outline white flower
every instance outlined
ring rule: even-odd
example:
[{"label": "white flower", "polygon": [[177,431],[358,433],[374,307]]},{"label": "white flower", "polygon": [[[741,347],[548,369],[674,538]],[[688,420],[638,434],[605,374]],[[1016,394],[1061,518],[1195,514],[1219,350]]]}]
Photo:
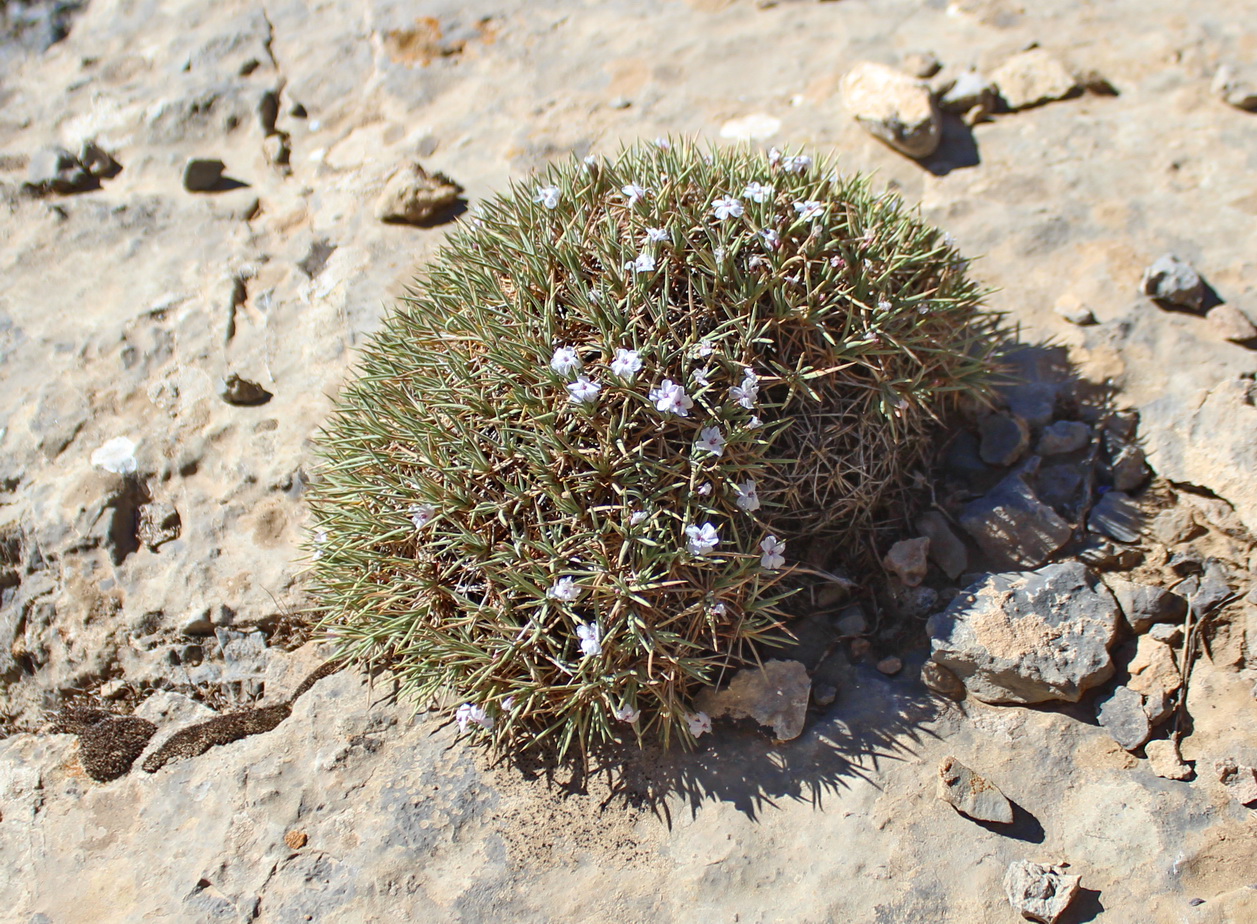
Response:
[{"label": "white flower", "polygon": [[759,255],[753,255],[748,260],[748,268],[755,269],[768,265],[768,261],[763,257]]},{"label": "white flower", "polygon": [[667,138],[661,137],[657,137],[653,143],[658,149],[666,151],[671,149],[671,143]]},{"label": "white flower", "polygon": [[730,196],[726,196],[712,201],[712,206],[714,215],[717,220],[725,220],[731,217],[736,218],[741,217],[744,213],[744,209],[740,201]]},{"label": "white flower", "polygon": [[708,377],[712,371],[710,366],[704,366],[693,373],[693,381],[696,387],[707,387],[711,384]]},{"label": "white flower", "polygon": [[766,569],[773,570],[781,568],[785,562],[784,556],[785,542],[770,534],[759,544],[763,554],[761,558],[761,565]]},{"label": "white flower", "polygon": [[635,182],[630,182],[622,187],[621,192],[626,198],[626,206],[631,207],[649,194],[650,191]]},{"label": "white flower", "polygon": [[327,542],[328,537],[328,533],[326,529],[318,529],[314,535],[314,542],[317,544],[323,544]]},{"label": "white flower", "polygon": [[846,262],[842,256],[830,256],[829,263],[832,268],[839,269],[845,268]]},{"label": "white flower", "polygon": [[586,167],[591,169],[597,166],[598,162],[598,158],[594,155],[590,154],[583,158],[583,162]]},{"label": "white flower", "polygon": [[512,712],[514,710],[515,702],[515,697],[512,695],[507,697],[501,702],[500,707],[503,712],[508,713]]},{"label": "white flower", "polygon": [[547,209],[552,210],[557,208],[560,198],[561,192],[558,186],[551,185],[538,188],[533,201],[542,205]]},{"label": "white flower", "polygon": [[549,365],[557,374],[566,375],[581,368],[582,363],[573,347],[556,347]]},{"label": "white flower", "polygon": [[662,228],[648,228],[646,231],[646,241],[656,243],[668,240],[668,234],[666,230]]},{"label": "white flower", "polygon": [[727,609],[726,604],[722,602],[714,602],[709,608],[709,612],[713,617],[722,618],[726,615]]},{"label": "white flower", "polygon": [[577,377],[576,381],[565,386],[570,394],[570,399],[575,403],[585,403],[592,404],[596,402],[601,385],[582,375]]},{"label": "white flower", "polygon": [[763,426],[761,419],[757,416],[753,416],[746,424],[746,429],[757,429]]},{"label": "white flower", "polygon": [[779,249],[781,245],[781,241],[779,233],[775,230],[771,229],[766,229],[759,232],[764,242],[765,246],[771,250],[775,250]]},{"label": "white flower", "polygon": [[635,260],[628,261],[624,264],[624,268],[635,273],[640,272],[649,272],[654,270],[656,265],[655,257],[651,254],[643,252],[639,254]]},{"label": "white flower", "polygon": [[885,312],[889,311],[893,308],[893,304],[888,299],[880,299],[877,305],[878,309]]},{"label": "white flower", "polygon": [[692,554],[702,556],[712,552],[720,541],[715,526],[709,522],[699,526],[690,525],[685,528],[688,539],[688,549]]},{"label": "white flower", "polygon": [[714,350],[712,345],[709,341],[703,340],[693,348],[693,354],[699,358],[705,358],[711,355]]},{"label": "white flower", "polygon": [[675,383],[666,378],[661,385],[650,392],[649,397],[659,411],[667,413],[672,413],[682,417],[687,417],[690,409],[693,405],[693,400],[687,395],[683,386]]},{"label": "white flower", "polygon": [[719,428],[714,425],[701,430],[699,439],[695,444],[697,449],[719,456],[723,454],[726,441]]},{"label": "white flower", "polygon": [[712,491],[712,485],[708,482],[704,482],[695,489],[695,493],[700,496],[709,496]]},{"label": "white flower", "polygon": [[457,708],[455,717],[460,733],[465,733],[469,724],[479,725],[487,730],[492,729],[494,722],[493,717],[487,714],[483,707],[477,706],[470,703],[464,703]]},{"label": "white flower", "polygon": [[696,738],[701,737],[702,735],[711,731],[711,721],[709,716],[704,712],[691,713],[686,715],[685,719],[691,735]]},{"label": "white flower", "polygon": [[437,511],[433,505],[427,504],[410,507],[408,512],[411,520],[417,530],[421,529],[427,525],[431,520],[435,518]]},{"label": "white flower", "polygon": [[752,369],[747,368],[741,385],[730,388],[730,397],[738,404],[748,409],[753,409],[758,396],[759,387],[757,377]]},{"label": "white flower", "polygon": [[617,348],[615,356],[610,366],[612,373],[627,381],[631,382],[642,368],[642,361],[638,351],[621,348]]},{"label": "white flower", "polygon": [[743,196],[752,200],[758,203],[763,203],[771,199],[774,194],[775,190],[772,185],[762,184],[758,182],[752,182],[743,190]]},{"label": "white flower", "polygon": [[587,657],[594,657],[602,654],[602,648],[600,642],[600,631],[596,624],[578,622],[576,630],[579,638],[581,651]]},{"label": "white flower", "polygon": [[640,715],[640,711],[626,704],[616,708],[613,712],[614,718],[621,722],[629,724],[636,723]]},{"label": "white flower", "polygon": [[814,219],[823,215],[824,209],[824,204],[817,200],[794,201],[793,206],[800,219]]},{"label": "white flower", "polygon": [[564,602],[574,602],[579,598],[581,590],[569,575],[558,580],[548,589],[546,594],[548,598]]},{"label": "white flower", "polygon": [[637,510],[631,513],[629,517],[629,525],[634,526],[638,525],[647,518],[648,515],[646,511]]},{"label": "white flower", "polygon": [[776,166],[782,161],[782,152],[773,146],[768,152],[766,156],[770,166]]},{"label": "white flower", "polygon": [[739,508],[747,512],[752,512],[760,508],[760,504],[755,481],[749,479],[744,483],[735,485],[737,493],[736,504]]},{"label": "white flower", "polygon": [[789,173],[797,174],[801,174],[805,172],[811,167],[813,160],[810,156],[804,155],[796,155],[792,157],[787,157],[782,160],[782,169]]},{"label": "white flower", "polygon": [[726,256],[726,248],[722,246],[719,246],[714,249],[713,254],[714,260],[718,265],[723,263]]}]

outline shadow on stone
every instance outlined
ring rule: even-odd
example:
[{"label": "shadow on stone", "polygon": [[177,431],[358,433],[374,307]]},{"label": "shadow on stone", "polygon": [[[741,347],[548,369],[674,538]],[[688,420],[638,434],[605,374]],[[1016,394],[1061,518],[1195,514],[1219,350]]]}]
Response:
[{"label": "shadow on stone", "polygon": [[1006,824],[976,820],[973,822],[991,833],[1032,844],[1042,844],[1045,839],[1045,831],[1038,819],[1016,801],[1009,799],[1013,812],[1013,822]]},{"label": "shadow on stone", "polygon": [[1074,899],[1058,920],[1057,924],[1085,924],[1097,919],[1106,910],[1100,899],[1101,891],[1084,887],[1080,887]]},{"label": "shadow on stone", "polygon": [[970,128],[957,116],[945,113],[942,117],[942,138],[939,146],[933,154],[918,161],[924,169],[936,176],[944,176],[954,170],[978,166],[981,162],[976,140]]}]

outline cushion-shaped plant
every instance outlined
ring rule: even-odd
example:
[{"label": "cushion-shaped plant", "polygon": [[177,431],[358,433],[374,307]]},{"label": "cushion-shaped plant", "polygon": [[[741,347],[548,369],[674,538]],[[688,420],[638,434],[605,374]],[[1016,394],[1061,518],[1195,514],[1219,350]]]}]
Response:
[{"label": "cushion-shaped plant", "polygon": [[572,160],[489,201],[460,229],[374,337],[319,442],[324,466],[311,498],[316,520],[312,588],[325,625],[352,658],[388,666],[417,702],[445,693],[456,697],[458,723],[506,748],[549,739],[562,751],[633,733],[668,739],[702,734],[707,722],[688,705],[692,692],[754,656],[755,643],[782,634],[781,600],[808,544],[824,539],[851,550],[867,545],[867,530],[893,514],[932,422],[959,399],[987,393],[996,320],[981,310],[982,292],[949,240],[861,177],[841,177],[810,157],[676,144],[636,146],[609,160]]}]

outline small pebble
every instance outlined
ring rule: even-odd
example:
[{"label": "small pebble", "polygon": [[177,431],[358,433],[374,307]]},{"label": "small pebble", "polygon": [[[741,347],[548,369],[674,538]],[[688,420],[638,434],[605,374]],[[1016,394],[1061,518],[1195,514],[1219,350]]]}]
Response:
[{"label": "small pebble", "polygon": [[900,658],[893,656],[889,656],[877,662],[876,669],[880,672],[886,675],[891,676],[898,674],[902,669],[903,665]]},{"label": "small pebble", "polygon": [[211,159],[193,158],[188,161],[185,167],[183,178],[183,187],[190,192],[202,192],[214,190],[222,180],[226,166],[221,160]]},{"label": "small pebble", "polygon": [[859,659],[869,652],[871,648],[871,643],[868,639],[860,638],[856,638],[850,642],[850,650],[852,658]]},{"label": "small pebble", "polygon": [[1211,332],[1217,337],[1236,343],[1245,343],[1257,338],[1257,327],[1243,311],[1229,304],[1220,304],[1207,311],[1206,322]]}]

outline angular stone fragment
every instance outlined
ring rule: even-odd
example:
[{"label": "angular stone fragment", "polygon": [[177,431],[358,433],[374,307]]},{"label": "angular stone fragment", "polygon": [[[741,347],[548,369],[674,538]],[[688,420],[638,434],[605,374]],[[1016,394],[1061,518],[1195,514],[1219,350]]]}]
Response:
[{"label": "angular stone fragment", "polygon": [[1137,504],[1126,493],[1113,489],[1104,494],[1092,509],[1088,522],[1089,529],[1122,543],[1133,543],[1139,541],[1142,525],[1142,515]]},{"label": "angular stone fragment", "polygon": [[1151,735],[1151,725],[1144,708],[1144,699],[1140,694],[1124,686],[1118,686],[1110,696],[1099,704],[1097,718],[1100,725],[1105,728],[1120,746],[1129,751],[1137,750]]},{"label": "angular stone fragment", "polygon": [[1206,315],[1206,323],[1215,336],[1235,343],[1245,343],[1257,338],[1257,328],[1245,312],[1230,304],[1219,304],[1210,309]]},{"label": "angular stone fragment", "polygon": [[1087,690],[1109,679],[1114,669],[1108,650],[1115,641],[1119,611],[1111,594],[1078,561],[1046,566],[1035,572],[992,574],[957,597],[946,610],[931,617],[927,623],[932,645],[932,659],[958,675],[970,694],[987,703],[1034,703],[1055,700],[1077,702]]},{"label": "angular stone fragment", "polygon": [[1137,490],[1148,480],[1150,474],[1146,461],[1146,456],[1143,450],[1136,446],[1123,446],[1113,457],[1110,467],[1114,490],[1125,493]]},{"label": "angular stone fragment", "polygon": [[939,511],[928,511],[920,516],[915,523],[917,532],[929,539],[928,556],[950,578],[954,580],[968,568],[968,553],[963,542],[952,529],[946,518]]},{"label": "angular stone fragment", "polygon": [[1024,421],[1015,415],[993,414],[983,419],[979,424],[980,440],[979,453],[984,462],[992,465],[1007,466],[1014,464],[1023,456],[1029,445],[1029,430]]},{"label": "angular stone fragment", "polygon": [[1000,95],[1010,110],[1017,111],[1076,95],[1081,89],[1076,79],[1057,58],[1045,50],[1036,48],[1015,55],[990,74],[991,79],[998,88]]},{"label": "angular stone fragment", "polygon": [[724,690],[704,689],[698,694],[696,706],[713,718],[723,716],[752,719],[762,726],[771,727],[777,740],[790,740],[802,733],[811,689],[811,680],[804,665],[796,661],[774,660],[765,663],[762,668],[741,670]]},{"label": "angular stone fragment", "polygon": [[1167,254],[1160,257],[1145,270],[1141,282],[1141,292],[1164,305],[1198,311],[1202,308],[1205,295],[1204,281],[1193,267],[1172,254]]},{"label": "angular stone fragment", "polygon": [[1012,823],[1014,815],[1011,803],[997,787],[949,755],[939,765],[938,798],[950,804],[960,813],[975,820],[1006,824]]},{"label": "angular stone fragment", "polygon": [[1078,421],[1058,421],[1044,428],[1035,451],[1042,456],[1065,454],[1077,451],[1087,446],[1091,439],[1091,428],[1085,423]]},{"label": "angular stone fragment", "polygon": [[1145,634],[1155,623],[1181,623],[1186,616],[1187,601],[1178,594],[1158,586],[1141,584],[1115,577],[1105,580],[1117,601],[1128,624],[1135,634]]},{"label": "angular stone fragment", "polygon": [[1072,528],[1054,510],[1040,501],[1022,476],[1033,468],[1011,474],[984,496],[968,503],[959,518],[960,524],[998,568],[1032,568],[1041,565],[1067,542],[1072,534]]},{"label": "angular stone fragment", "polygon": [[205,192],[215,190],[222,180],[226,166],[221,160],[215,159],[193,158],[186,163],[183,178],[183,187],[190,192]]},{"label": "angular stone fragment", "polygon": [[1257,80],[1250,79],[1232,65],[1224,64],[1217,70],[1211,85],[1212,91],[1227,104],[1239,109],[1257,113]]},{"label": "angular stone fragment", "polygon": [[928,568],[927,557],[931,541],[928,537],[897,541],[887,553],[883,561],[884,568],[896,575],[908,588],[918,586],[924,578]]},{"label": "angular stone fragment", "polygon": [[1227,788],[1228,793],[1241,804],[1247,806],[1257,806],[1257,769],[1239,764],[1232,758],[1225,758],[1214,762],[1214,768],[1218,778]]},{"label": "angular stone fragment", "polygon": [[430,173],[417,163],[401,166],[390,175],[376,206],[376,216],[380,221],[414,224],[422,224],[438,218],[454,204],[463,191],[461,186],[442,173]]},{"label": "angular stone fragment", "polygon": [[1145,752],[1152,770],[1159,777],[1172,780],[1181,781],[1190,779],[1193,774],[1192,768],[1183,761],[1177,743],[1172,739],[1147,741]]},{"label": "angular stone fragment", "polygon": [[1044,865],[1022,860],[1011,864],[1004,879],[1004,890],[1011,904],[1024,918],[1046,924],[1055,924],[1079,890],[1080,876],[1066,874],[1063,867],[1052,865]]},{"label": "angular stone fragment", "polygon": [[841,81],[841,92],[845,108],[870,134],[909,157],[922,158],[934,153],[941,140],[940,116],[927,85],[899,71],[878,63],[864,62],[855,66]]},{"label": "angular stone fragment", "polygon": [[71,152],[59,146],[42,148],[30,160],[26,187],[37,193],[55,193],[67,195],[97,187],[95,179]]}]

